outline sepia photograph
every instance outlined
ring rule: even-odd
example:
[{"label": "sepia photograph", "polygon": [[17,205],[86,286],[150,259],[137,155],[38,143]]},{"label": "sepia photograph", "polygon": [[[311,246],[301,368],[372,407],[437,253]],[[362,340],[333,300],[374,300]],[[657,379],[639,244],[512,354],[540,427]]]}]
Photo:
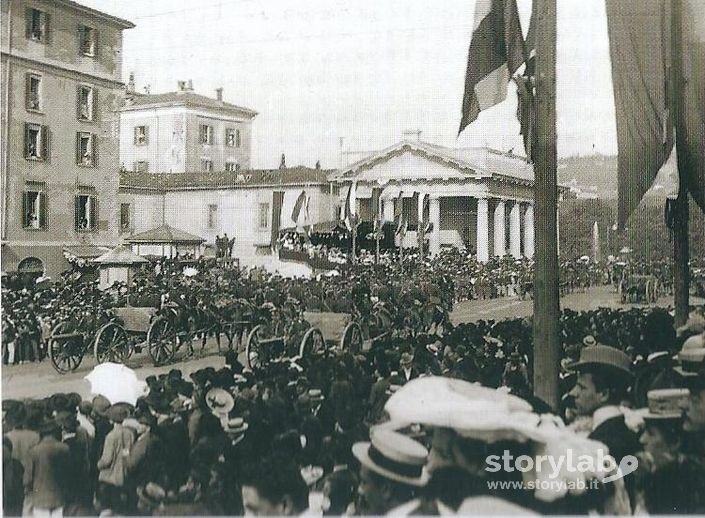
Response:
[{"label": "sepia photograph", "polygon": [[0,180],[2,516],[379,516],[652,515],[705,516],[705,0],[180,0],[1,0]]}]

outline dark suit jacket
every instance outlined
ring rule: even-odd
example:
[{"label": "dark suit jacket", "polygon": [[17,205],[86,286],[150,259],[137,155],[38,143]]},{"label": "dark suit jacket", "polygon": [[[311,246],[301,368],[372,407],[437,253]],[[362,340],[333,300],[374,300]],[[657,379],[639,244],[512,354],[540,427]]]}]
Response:
[{"label": "dark suit jacket", "polygon": [[66,499],[69,488],[68,484],[72,477],[69,447],[53,438],[46,437],[30,451],[30,457],[28,466],[24,474],[24,483],[27,494],[31,495],[32,504],[35,508],[48,509],[55,509],[63,506],[67,503]]},{"label": "dark suit jacket", "polygon": [[627,427],[623,415],[619,415],[609,419],[600,424],[588,437],[603,443],[609,448],[609,452],[615,459],[618,464],[625,455],[632,455],[641,449],[639,442],[638,435]]}]

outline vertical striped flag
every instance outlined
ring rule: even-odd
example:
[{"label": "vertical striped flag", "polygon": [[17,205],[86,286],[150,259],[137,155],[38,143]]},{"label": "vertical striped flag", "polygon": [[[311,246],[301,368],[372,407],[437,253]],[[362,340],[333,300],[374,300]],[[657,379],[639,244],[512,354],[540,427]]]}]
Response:
[{"label": "vertical striped flag", "polygon": [[357,217],[355,204],[356,202],[356,182],[351,182],[347,195],[344,210],[344,220],[345,224],[349,231],[353,232],[352,231],[357,228]]},{"label": "vertical striped flag", "polygon": [[396,230],[394,234],[403,236],[406,231],[406,219],[403,213],[403,191],[400,191],[399,195],[395,203],[394,211],[395,215]]},{"label": "vertical striped flag", "polygon": [[477,0],[475,10],[474,27],[469,49],[459,134],[477,118],[480,112],[501,102],[506,99],[508,80],[526,60],[525,50],[516,0]]},{"label": "vertical striped flag", "polygon": [[292,211],[291,218],[293,220],[294,224],[298,224],[298,220],[305,203],[306,203],[307,197],[305,190],[303,190],[299,195],[296,201]]}]

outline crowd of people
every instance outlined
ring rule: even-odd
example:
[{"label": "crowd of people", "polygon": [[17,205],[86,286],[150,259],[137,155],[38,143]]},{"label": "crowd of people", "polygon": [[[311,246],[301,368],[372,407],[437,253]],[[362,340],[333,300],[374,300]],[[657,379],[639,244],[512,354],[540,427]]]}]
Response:
[{"label": "crowd of people", "polygon": [[[112,307],[126,304],[159,306],[170,301],[192,307],[216,305],[224,295],[256,305],[366,314],[378,303],[391,309],[393,330],[359,353],[336,349],[324,355],[264,366],[254,373],[241,364],[236,350],[226,352],[224,364],[184,374],[179,368],[146,379],[146,394],[131,403],[62,392],[43,399],[3,400],[3,511],[5,515],[281,515],[484,514],[545,513],[558,514],[705,513],[705,315],[695,308],[687,325],[677,329],[668,310],[649,308],[562,311],[561,403],[555,409],[534,395],[532,319],[483,320],[459,325],[413,326],[412,309],[431,305],[447,312],[458,299],[455,268],[471,268],[449,253],[432,262],[413,257],[380,265],[359,264],[342,275],[292,280],[258,270],[246,271],[196,263],[194,276],[183,276],[177,263],[165,262],[136,276],[131,289],[119,285],[103,293],[92,284],[60,283],[6,290],[3,294],[3,357],[39,357],[51,326],[69,322],[78,329],[95,328]],[[635,457],[638,467],[623,478],[595,468],[579,475],[564,472],[553,480],[538,471],[495,469],[487,461],[506,454],[536,460],[542,455],[564,456],[570,450],[595,458],[603,445],[618,462]],[[19,324],[33,331],[7,332],[6,319],[17,330]]]}]

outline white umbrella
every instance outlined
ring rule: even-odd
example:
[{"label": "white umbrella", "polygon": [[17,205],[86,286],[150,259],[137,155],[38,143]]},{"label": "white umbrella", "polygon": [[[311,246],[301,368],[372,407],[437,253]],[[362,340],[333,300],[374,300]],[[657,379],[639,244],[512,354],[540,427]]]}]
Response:
[{"label": "white umbrella", "polygon": [[120,402],[124,402],[135,405],[138,398],[146,394],[147,390],[147,386],[145,382],[140,380],[132,369],[121,364],[108,362],[97,365],[84,379],[90,381],[91,387],[91,393],[95,395],[101,395],[105,397],[113,404]]}]

